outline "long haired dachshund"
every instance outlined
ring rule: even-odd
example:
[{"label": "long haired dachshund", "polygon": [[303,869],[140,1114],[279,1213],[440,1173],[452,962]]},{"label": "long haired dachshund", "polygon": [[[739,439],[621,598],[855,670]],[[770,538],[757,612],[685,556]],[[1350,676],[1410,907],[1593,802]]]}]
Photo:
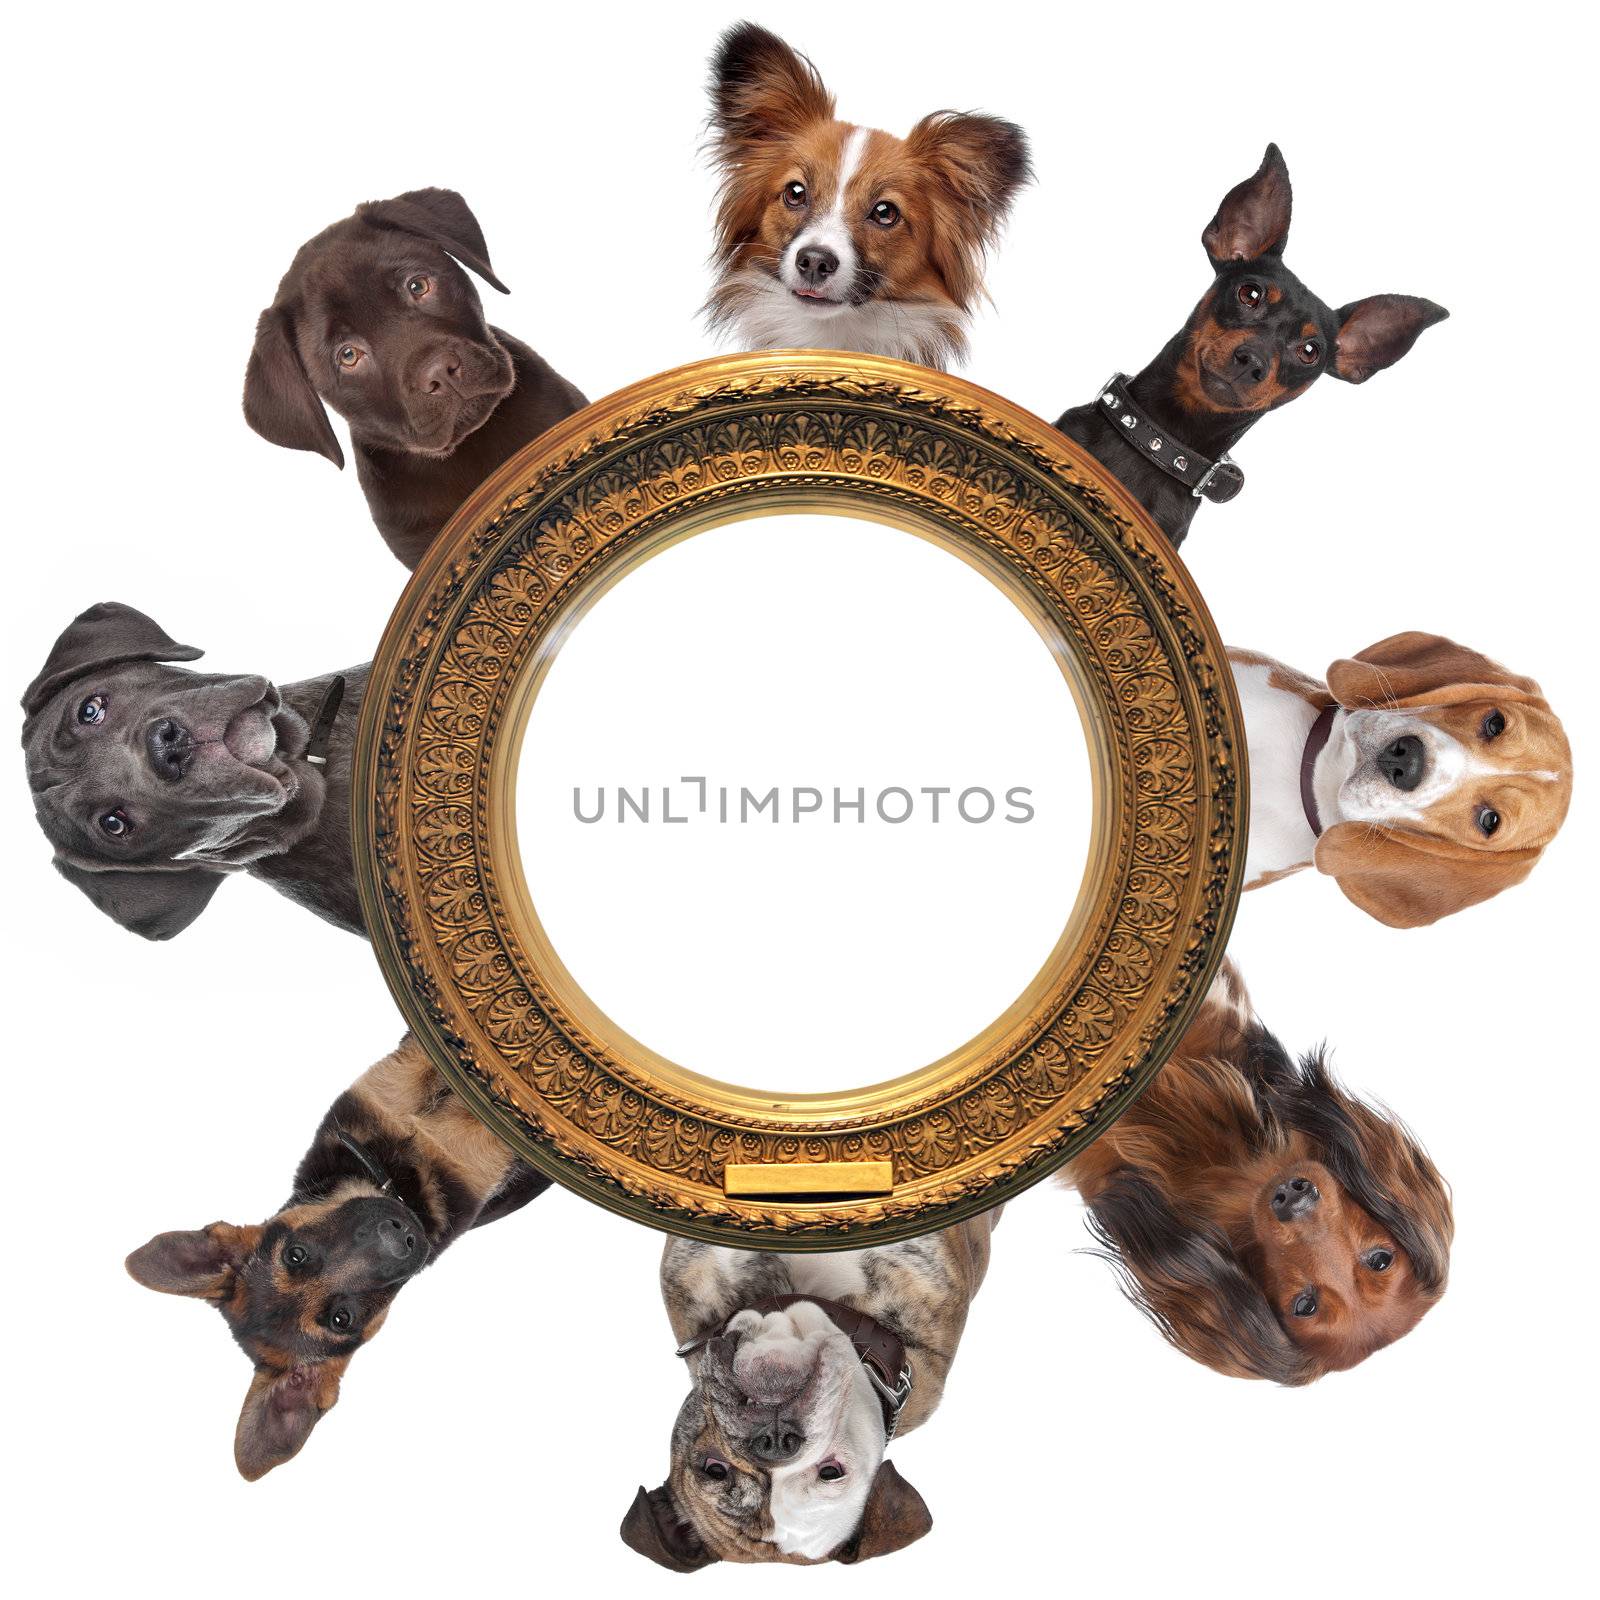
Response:
[{"label": "long haired dachshund", "polygon": [[1295,1062],[1255,1016],[1236,969],[1226,965],[1176,1052],[1134,1106],[1065,1170],[1089,1208],[1091,1226],[1131,1297],[1176,1348],[1222,1374],[1300,1385],[1353,1366],[1410,1331],[1445,1291],[1453,1223],[1449,1189],[1422,1148],[1398,1121],[1344,1091],[1318,1051]]},{"label": "long haired dachshund", "polygon": [[1407,631],[1330,665],[1325,683],[1251,651],[1228,651],[1243,710],[1251,769],[1251,819],[1245,888],[1257,888],[1311,865],[1333,878],[1350,901],[1390,927],[1419,927],[1491,897],[1526,877],[1563,822],[1572,794],[1572,760],[1565,732],[1536,682],[1442,636]]}]

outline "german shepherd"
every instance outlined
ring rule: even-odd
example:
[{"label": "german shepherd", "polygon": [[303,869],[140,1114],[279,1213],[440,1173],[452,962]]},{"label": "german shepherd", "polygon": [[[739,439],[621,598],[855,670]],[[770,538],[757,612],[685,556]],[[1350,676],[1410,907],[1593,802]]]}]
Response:
[{"label": "german shepherd", "polygon": [[551,1181],[514,1155],[455,1095],[409,1033],[393,1053],[368,1070],[331,1105],[297,1171],[288,1203],[262,1224],[242,1226],[218,1222],[200,1230],[160,1233],[126,1259],[129,1273],[147,1288],[211,1301],[255,1366],[235,1434],[235,1461],[242,1476],[253,1481],[297,1454],[317,1422],[337,1401],[341,1377],[352,1355],[381,1327],[400,1288],[467,1230],[509,1215],[540,1194]]}]

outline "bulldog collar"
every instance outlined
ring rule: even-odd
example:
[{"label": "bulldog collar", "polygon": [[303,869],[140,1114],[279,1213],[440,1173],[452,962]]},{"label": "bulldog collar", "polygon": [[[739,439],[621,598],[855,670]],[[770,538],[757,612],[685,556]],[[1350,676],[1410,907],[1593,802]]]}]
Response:
[{"label": "bulldog collar", "polygon": [[341,675],[336,675],[329,684],[312,725],[310,734],[303,758],[309,764],[325,767],[327,760],[327,746],[346,688],[346,679]]},{"label": "bulldog collar", "polygon": [[1315,768],[1318,759],[1327,745],[1339,706],[1335,704],[1324,707],[1314,721],[1302,753],[1300,768],[1300,796],[1305,817],[1314,835],[1320,838],[1323,832],[1315,796]]},{"label": "bulldog collar", "polygon": [[[910,1363],[902,1338],[867,1313],[820,1296],[790,1293],[757,1300],[748,1308],[764,1314],[783,1310],[800,1303],[812,1303],[822,1310],[850,1340],[882,1407],[887,1442],[894,1437],[900,1416],[912,1393],[913,1381]],[[685,1358],[722,1335],[722,1329],[713,1329],[679,1345],[676,1354]]]},{"label": "bulldog collar", "polygon": [[1128,392],[1126,374],[1115,373],[1101,389],[1097,408],[1131,450],[1189,488],[1194,497],[1222,504],[1234,498],[1244,486],[1244,474],[1226,453],[1213,462],[1187,446],[1149,419]]}]

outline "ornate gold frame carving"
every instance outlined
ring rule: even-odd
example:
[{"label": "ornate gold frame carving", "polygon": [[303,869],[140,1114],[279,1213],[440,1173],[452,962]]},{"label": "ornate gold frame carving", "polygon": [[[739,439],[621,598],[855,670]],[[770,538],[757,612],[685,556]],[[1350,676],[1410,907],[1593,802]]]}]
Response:
[{"label": "ornate gold frame carving", "polygon": [[[371,938],[402,1011],[450,1082],[523,1157],[589,1199],[654,1226],[717,1242],[794,1250],[887,1241],[949,1224],[1017,1193],[1079,1150],[1132,1100],[1181,1034],[1220,960],[1240,888],[1246,775],[1231,673],[1202,602],[1166,540],[1120,486],[1072,442],[1030,414],[964,381],[886,359],[808,352],[708,360],[648,380],[587,408],[515,456],[463,506],[412,579],[383,638],[363,710],[354,787],[357,873]],[[773,1101],[667,1063],[611,1025],[566,974],[534,916],[515,847],[513,787],[520,734],[537,685],[570,625],[617,579],[657,549],[720,521],[790,509],[839,509],[893,523],[950,547],[1006,588],[1069,665],[1097,771],[1096,825],[1086,886],[1057,950],[1021,999],[979,1037],[934,1065],[870,1089]],[[892,1189],[854,1198],[750,1193],[749,1169],[779,1163],[882,1173],[888,1161]]]}]

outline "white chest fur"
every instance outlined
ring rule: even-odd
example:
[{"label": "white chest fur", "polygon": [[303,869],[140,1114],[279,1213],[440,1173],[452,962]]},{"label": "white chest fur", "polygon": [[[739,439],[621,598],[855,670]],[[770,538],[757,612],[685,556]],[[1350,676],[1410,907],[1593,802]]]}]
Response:
[{"label": "white chest fur", "polygon": [[1305,815],[1300,788],[1301,758],[1318,711],[1312,704],[1291,691],[1273,686],[1271,664],[1232,662],[1244,718],[1250,770],[1250,814],[1245,879],[1247,889],[1266,876],[1310,864],[1317,839]]}]

